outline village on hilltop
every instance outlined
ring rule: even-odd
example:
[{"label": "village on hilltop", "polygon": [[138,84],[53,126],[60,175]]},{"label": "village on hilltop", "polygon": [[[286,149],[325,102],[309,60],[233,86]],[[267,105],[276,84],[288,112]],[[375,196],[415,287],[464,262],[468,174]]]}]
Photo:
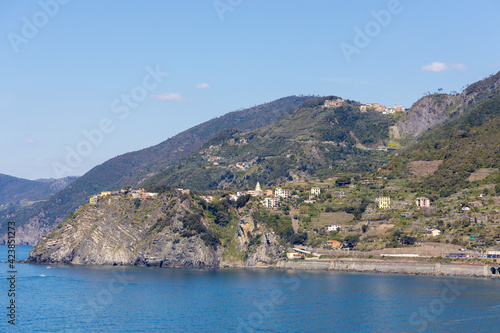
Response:
[{"label": "village on hilltop", "polygon": [[[381,114],[393,114],[397,112],[405,112],[406,110],[404,106],[399,105],[395,104],[394,108],[388,107],[384,105],[376,103],[371,103],[367,104],[360,104],[360,112],[366,112],[370,110],[383,113]],[[344,99],[339,98],[335,100],[327,100],[323,103],[325,108],[333,108],[342,106]]]}]

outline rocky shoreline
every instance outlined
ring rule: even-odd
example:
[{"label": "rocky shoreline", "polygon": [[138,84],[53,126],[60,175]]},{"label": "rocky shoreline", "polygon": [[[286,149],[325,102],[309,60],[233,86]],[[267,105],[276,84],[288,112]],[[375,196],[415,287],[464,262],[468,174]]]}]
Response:
[{"label": "rocky shoreline", "polygon": [[[236,268],[259,269],[311,270],[376,273],[412,275],[447,276],[493,278],[500,278],[500,264],[496,266],[492,265],[440,263],[430,263],[410,261],[392,261],[370,260],[350,260],[348,257],[343,259],[318,261],[308,260],[281,260],[274,264],[268,264],[259,262],[251,266],[232,261],[228,262],[221,261],[219,265],[195,265],[183,263],[176,265],[162,265],[147,263],[128,265],[118,264],[121,266],[140,266],[163,267],[207,268],[232,269]],[[18,261],[21,263],[44,264],[75,264],[67,262],[29,260],[29,259]],[[78,265],[94,265],[91,263],[81,263]]]}]

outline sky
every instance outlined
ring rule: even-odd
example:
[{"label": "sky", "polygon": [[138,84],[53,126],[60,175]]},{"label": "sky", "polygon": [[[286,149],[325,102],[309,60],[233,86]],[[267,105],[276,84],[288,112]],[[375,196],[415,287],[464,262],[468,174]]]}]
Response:
[{"label": "sky", "polygon": [[42,0],[38,1],[3,1],[0,6],[0,173],[28,179],[51,178],[79,175],[115,156],[155,145],[193,126],[232,111],[268,102],[291,95],[334,95],[364,103],[398,104],[409,107],[427,92],[434,92],[441,88],[445,92],[462,91],[464,87],[500,70],[500,27],[497,22],[500,2],[494,0],[468,1],[388,0],[354,1],[243,0],[115,1]]}]

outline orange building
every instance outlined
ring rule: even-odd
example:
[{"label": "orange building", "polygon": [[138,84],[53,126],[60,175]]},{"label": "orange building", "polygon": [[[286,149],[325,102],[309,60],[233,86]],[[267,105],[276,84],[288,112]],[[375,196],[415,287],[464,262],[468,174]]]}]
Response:
[{"label": "orange building", "polygon": [[326,240],[326,245],[332,248],[337,248],[341,246],[341,243],[339,241],[335,240],[328,240],[327,242]]}]

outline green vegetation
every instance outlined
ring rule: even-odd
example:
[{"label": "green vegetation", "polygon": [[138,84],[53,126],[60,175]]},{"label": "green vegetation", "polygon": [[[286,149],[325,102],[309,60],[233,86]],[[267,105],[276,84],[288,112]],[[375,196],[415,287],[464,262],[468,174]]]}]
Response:
[{"label": "green vegetation", "polygon": [[[218,133],[201,149],[146,181],[144,185],[162,184],[166,185],[175,184],[193,189],[202,190],[224,188],[243,188],[253,186],[257,181],[262,184],[273,185],[291,181],[298,175],[306,176],[311,175],[325,178],[341,171],[361,172],[373,170],[381,166],[387,153],[377,150],[366,149],[385,145],[389,140],[389,126],[394,125],[394,118],[377,112],[360,112],[358,103],[346,101],[342,107],[330,108],[323,107],[325,98],[316,98],[305,103],[298,109],[283,115],[272,125],[244,134],[229,129]],[[237,163],[248,163],[247,167],[238,167]],[[241,143],[242,138],[247,141]]]},{"label": "green vegetation", "polygon": [[392,160],[386,168],[395,177],[405,177],[408,173],[408,169],[410,161],[422,161],[444,160],[434,174],[426,177],[425,181],[417,181],[412,184],[415,189],[429,195],[449,196],[468,186],[468,177],[475,171],[481,168],[500,168],[500,107],[500,96],[496,96],[473,110],[435,130],[430,131],[423,135],[419,142]]}]

